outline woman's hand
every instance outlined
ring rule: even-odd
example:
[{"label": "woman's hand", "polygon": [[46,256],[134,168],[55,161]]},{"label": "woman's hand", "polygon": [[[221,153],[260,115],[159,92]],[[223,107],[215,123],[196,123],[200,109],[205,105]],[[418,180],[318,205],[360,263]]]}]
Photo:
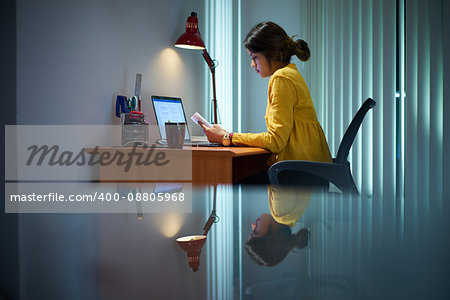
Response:
[{"label": "woman's hand", "polygon": [[222,139],[223,137],[226,133],[226,131],[216,124],[213,125],[213,128],[210,128],[199,122],[199,123],[203,129],[204,134],[207,136],[209,142],[214,143],[222,143]]}]

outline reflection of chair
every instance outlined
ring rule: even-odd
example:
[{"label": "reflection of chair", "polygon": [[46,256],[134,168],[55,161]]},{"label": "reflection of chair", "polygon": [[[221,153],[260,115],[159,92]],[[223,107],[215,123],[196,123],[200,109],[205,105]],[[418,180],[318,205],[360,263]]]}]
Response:
[{"label": "reflection of chair", "polygon": [[343,192],[358,193],[350,169],[350,164],[347,159],[349,152],[359,128],[367,112],[377,104],[373,99],[368,98],[363,104],[354,117],[351,123],[347,129],[343,137],[338,150],[336,158],[333,159],[333,163],[329,163],[309,161],[304,161],[290,160],[278,162],[271,166],[268,172],[270,183],[274,185],[317,186],[328,186],[329,182],[332,183]]}]

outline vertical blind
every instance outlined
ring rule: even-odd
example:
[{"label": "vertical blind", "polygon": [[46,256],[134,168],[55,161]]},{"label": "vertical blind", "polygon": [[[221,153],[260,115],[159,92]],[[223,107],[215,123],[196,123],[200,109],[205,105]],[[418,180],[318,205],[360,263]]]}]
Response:
[{"label": "vertical blind", "polygon": [[[216,91],[218,103],[220,125],[227,130],[233,130],[233,99],[236,94],[233,89],[233,77],[236,73],[234,69],[236,62],[233,56],[233,22],[234,18],[233,0],[216,1],[212,0],[205,0],[206,40],[207,48],[212,58],[217,61],[216,76]],[[217,186],[217,198],[216,209],[221,221],[213,225],[212,229],[208,235],[205,266],[207,273],[208,299],[233,299],[233,269],[234,265],[233,246],[233,205],[232,188],[228,186]],[[206,99],[212,99],[211,75],[208,69],[206,78],[207,86]],[[208,203],[206,213],[208,217],[211,211],[211,205]],[[210,195],[211,200],[215,195]]]},{"label": "vertical blind", "polygon": [[[304,75],[308,81],[317,112],[327,137],[332,155],[336,154],[341,139],[348,125],[365,99],[371,96],[377,103],[376,107],[367,114],[349,155],[352,171],[357,187],[363,195],[397,197],[401,202],[397,209],[404,209],[403,199],[409,199],[408,204],[422,210],[439,209],[446,205],[442,200],[449,192],[449,158],[444,154],[449,153],[449,105],[444,100],[448,94],[448,85],[444,84],[449,72],[449,59],[443,55],[448,52],[449,22],[444,16],[449,12],[449,4],[442,0],[305,0],[299,15],[308,34],[303,38],[309,43],[312,54]],[[220,63],[217,69],[217,92],[223,128],[233,129],[233,111],[239,112],[240,85],[235,83],[234,75],[239,74],[238,55],[233,55],[237,40],[233,35],[240,23],[240,15],[236,13],[236,8],[246,4],[235,0],[218,1],[206,0],[206,38],[210,52]],[[419,208],[415,199],[442,199]],[[208,71],[206,81],[210,87],[210,75]],[[211,99],[209,89],[207,99]]]},{"label": "vertical blind", "polygon": [[[317,112],[327,137],[332,155],[336,154],[341,138],[356,112],[366,98],[371,97],[377,102],[377,106],[367,114],[349,155],[352,171],[357,187],[363,195],[370,196],[375,195],[402,198],[443,198],[448,192],[448,188],[444,183],[449,181],[449,160],[445,155],[449,150],[448,119],[448,105],[443,101],[448,92],[444,79],[449,69],[444,49],[448,49],[449,28],[447,18],[443,18],[450,6],[443,0],[363,0],[306,0],[299,15],[308,34],[303,38],[309,43],[312,54],[304,75],[308,81]],[[239,125],[233,123],[233,111],[239,112],[240,85],[236,83],[236,74],[240,74],[238,62],[239,55],[233,55],[234,48],[242,46],[233,35],[240,24],[240,15],[235,12],[242,4],[237,0],[218,1],[206,0],[206,41],[209,51],[220,63],[216,70],[217,92],[222,126],[230,131]],[[211,77],[208,71],[205,80],[210,88]],[[211,99],[211,91],[207,89],[207,99]],[[440,207],[445,204],[441,200]]]},{"label": "vertical blind", "polygon": [[[365,0],[345,0],[323,1],[308,1],[308,9],[309,39],[312,50],[308,79],[319,117],[326,133],[331,152],[335,155],[342,137],[353,116],[366,98],[372,97],[378,104],[366,117],[349,155],[353,176],[360,192],[367,196],[374,195],[403,198],[403,190],[405,198],[433,198],[442,199],[443,192],[444,106],[444,41],[448,34],[448,29],[444,29],[442,16],[445,4],[443,0],[422,1],[418,0]],[[425,210],[430,208],[430,204],[426,204]]]},{"label": "vertical blind", "polygon": [[[205,0],[206,16],[205,14],[206,28],[206,37],[205,41],[208,51],[213,59],[217,61],[216,74],[216,91],[219,114],[219,122],[224,129],[233,130],[233,74],[235,73],[233,69],[234,64],[233,59],[233,1],[229,0],[219,1]],[[206,81],[208,83],[206,91],[206,99],[212,99],[212,92],[211,75],[208,69]],[[206,111],[210,111],[212,107],[208,107]]]},{"label": "vertical blind", "polygon": [[311,92],[316,105],[318,115],[327,137],[332,155],[336,155],[341,139],[356,112],[365,100],[370,97],[377,101],[377,106],[367,114],[349,156],[356,185],[363,195],[381,194],[394,196],[396,185],[396,160],[395,135],[396,121],[395,116],[396,96],[396,5],[394,1],[386,0],[353,1],[349,0],[325,1],[309,1],[309,37],[312,51],[311,68],[309,82],[315,82],[311,87]]}]

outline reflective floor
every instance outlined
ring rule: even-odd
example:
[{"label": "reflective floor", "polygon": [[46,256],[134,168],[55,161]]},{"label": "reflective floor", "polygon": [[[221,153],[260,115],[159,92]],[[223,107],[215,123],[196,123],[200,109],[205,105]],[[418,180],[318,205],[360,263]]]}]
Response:
[{"label": "reflective floor", "polygon": [[[192,196],[192,213],[141,213],[138,207],[134,213],[86,214],[19,214],[19,259],[20,299],[450,299],[450,230],[448,204],[441,199],[403,199],[360,197],[303,190],[272,189],[264,186],[218,186],[216,193],[216,218],[209,230],[203,246],[196,246],[201,253],[197,259],[191,248],[191,256],[176,243],[176,238],[205,234],[204,227],[214,207],[214,191],[212,187],[194,189]],[[188,242],[195,242],[195,238],[186,238]],[[198,271],[188,264],[197,264]]]}]

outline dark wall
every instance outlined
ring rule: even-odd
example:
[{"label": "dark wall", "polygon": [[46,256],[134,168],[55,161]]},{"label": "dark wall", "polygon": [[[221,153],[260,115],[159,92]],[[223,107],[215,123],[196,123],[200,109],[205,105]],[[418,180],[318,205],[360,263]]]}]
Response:
[{"label": "dark wall", "polygon": [[[1,68],[0,77],[0,96],[2,107],[0,111],[1,119],[0,142],[1,140],[0,156],[2,175],[2,182],[5,182],[5,134],[4,125],[11,125],[16,124],[16,22],[16,1],[12,0],[2,0],[0,3],[0,10],[2,13],[2,17],[0,21],[0,39],[1,43],[0,52],[0,64]],[[0,299],[19,299],[19,274],[18,251],[18,215],[14,214],[5,214],[4,209],[5,193],[4,189],[5,185],[1,183],[0,204]]]}]

